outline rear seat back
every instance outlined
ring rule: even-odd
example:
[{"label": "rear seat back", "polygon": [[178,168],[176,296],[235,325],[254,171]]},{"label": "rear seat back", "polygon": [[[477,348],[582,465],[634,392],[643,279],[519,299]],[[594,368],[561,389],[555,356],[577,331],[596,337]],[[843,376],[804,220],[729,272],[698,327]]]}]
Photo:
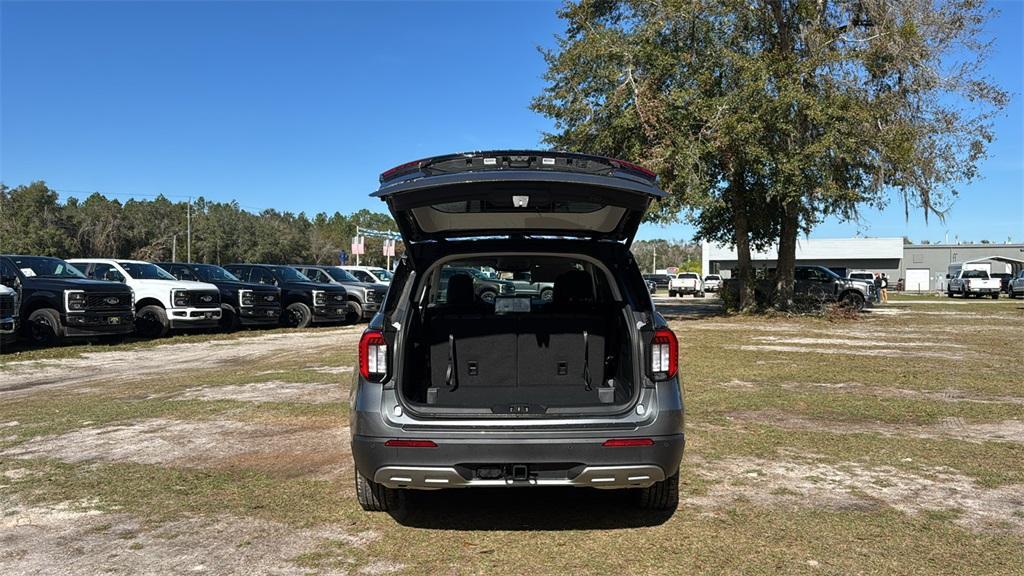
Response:
[{"label": "rear seat back", "polygon": [[606,332],[603,319],[595,315],[586,315],[554,313],[520,317],[517,324],[517,382],[519,386],[569,387],[586,389],[588,382],[593,386],[599,385],[604,379],[604,361]]}]

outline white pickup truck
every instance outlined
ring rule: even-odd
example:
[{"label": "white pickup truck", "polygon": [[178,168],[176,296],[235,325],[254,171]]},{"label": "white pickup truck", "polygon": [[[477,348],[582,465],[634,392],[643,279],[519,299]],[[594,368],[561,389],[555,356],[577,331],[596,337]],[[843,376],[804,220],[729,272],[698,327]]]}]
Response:
[{"label": "white pickup truck", "polygon": [[669,296],[674,297],[678,295],[682,296],[688,294],[704,298],[705,290],[703,282],[697,273],[689,272],[684,272],[678,274],[670,280],[668,288]]},{"label": "white pickup truck", "polygon": [[986,270],[959,269],[947,275],[948,282],[947,287],[947,296],[952,298],[955,294],[965,298],[969,296],[980,297],[986,295],[998,300],[1002,284],[998,278],[991,278]]},{"label": "white pickup truck", "polygon": [[181,281],[155,264],[138,260],[106,259],[74,259],[68,260],[91,279],[123,282],[134,290],[136,314],[136,334],[147,337],[163,337],[170,329],[213,328],[218,327],[222,312],[219,288],[212,284],[193,281]]}]

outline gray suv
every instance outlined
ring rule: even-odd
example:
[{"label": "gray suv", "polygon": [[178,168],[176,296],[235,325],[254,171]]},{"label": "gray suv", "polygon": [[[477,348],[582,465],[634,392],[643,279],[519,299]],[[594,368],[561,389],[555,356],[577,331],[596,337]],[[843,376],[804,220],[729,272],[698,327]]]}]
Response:
[{"label": "gray suv", "polygon": [[[359,340],[359,363],[351,393],[350,425],[358,501],[365,510],[387,511],[406,507],[406,491],[450,488],[567,486],[631,490],[642,508],[674,511],[678,502],[679,467],[684,447],[682,396],[678,376],[676,337],[653,307],[648,289],[628,248],[651,201],[662,196],[653,173],[623,161],[570,153],[504,151],[446,155],[405,164],[383,173],[376,196],[385,201],[398,224],[406,247],[383,306]],[[550,297],[512,292],[484,301],[474,288],[474,277],[458,269],[495,270],[500,278],[529,275],[532,282],[552,284]]]}]

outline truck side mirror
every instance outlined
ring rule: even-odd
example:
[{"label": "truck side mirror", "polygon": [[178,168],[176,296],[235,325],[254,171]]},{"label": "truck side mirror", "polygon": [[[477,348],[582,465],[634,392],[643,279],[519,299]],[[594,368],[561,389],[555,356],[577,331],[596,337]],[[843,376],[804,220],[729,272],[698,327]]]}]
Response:
[{"label": "truck side mirror", "polygon": [[951,275],[950,274],[946,274],[945,277],[947,279],[951,279]]}]

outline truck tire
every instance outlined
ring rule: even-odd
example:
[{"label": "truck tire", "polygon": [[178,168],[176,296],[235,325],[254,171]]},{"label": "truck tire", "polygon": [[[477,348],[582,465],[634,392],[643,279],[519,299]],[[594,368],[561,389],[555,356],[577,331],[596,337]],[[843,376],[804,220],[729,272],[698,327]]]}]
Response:
[{"label": "truck tire", "polygon": [[400,490],[392,489],[372,481],[363,476],[360,472],[356,471],[355,476],[357,500],[364,511],[381,512],[398,511],[404,503],[404,493]]},{"label": "truck tire", "polygon": [[239,316],[234,308],[228,304],[222,304],[221,309],[221,318],[219,323],[220,327],[223,331],[230,332],[237,331],[241,326]]},{"label": "truck tire", "polygon": [[354,324],[360,322],[363,318],[363,307],[356,299],[352,299],[348,301],[350,311],[346,319],[350,323]]},{"label": "truck tire", "polygon": [[496,299],[496,293],[491,290],[483,290],[480,295],[480,299],[484,302],[489,304],[493,304]]},{"label": "truck tire", "polygon": [[998,299],[1000,295],[999,292],[996,292],[991,295],[991,298],[994,300]]},{"label": "truck tire", "polygon": [[46,308],[33,311],[29,316],[27,325],[25,327],[25,333],[33,344],[44,346],[52,346],[59,345],[63,338],[63,329],[61,325],[59,313],[55,310]]},{"label": "truck tire", "polygon": [[673,297],[672,298],[676,297],[677,293],[676,291],[670,290],[669,291],[669,297]]},{"label": "truck tire", "polygon": [[678,472],[672,476],[649,487],[638,490],[637,499],[637,504],[641,509],[650,510],[674,510],[678,507],[679,499],[679,474]]},{"label": "truck tire", "polygon": [[542,301],[546,303],[553,301],[553,289],[549,288],[545,288],[540,293],[540,297]]},{"label": "truck tire", "polygon": [[308,305],[301,302],[294,302],[286,307],[285,312],[282,316],[282,322],[287,326],[295,328],[306,328],[312,323],[312,313]]},{"label": "truck tire", "polygon": [[166,311],[161,306],[155,305],[147,305],[138,310],[135,321],[136,329],[136,333],[147,338],[162,338],[169,332],[169,322],[167,318]]},{"label": "truck tire", "polygon": [[952,291],[948,286],[947,289],[946,293],[948,298],[953,298],[954,296],[954,295]]},{"label": "truck tire", "polygon": [[865,298],[857,292],[851,291],[843,294],[840,301],[841,305],[849,309],[857,311],[862,311],[865,305]]},{"label": "truck tire", "polygon": [[1018,298],[1017,297],[1016,293],[1013,286],[1011,285],[1008,289],[1008,294],[1009,298],[1014,299]]}]

